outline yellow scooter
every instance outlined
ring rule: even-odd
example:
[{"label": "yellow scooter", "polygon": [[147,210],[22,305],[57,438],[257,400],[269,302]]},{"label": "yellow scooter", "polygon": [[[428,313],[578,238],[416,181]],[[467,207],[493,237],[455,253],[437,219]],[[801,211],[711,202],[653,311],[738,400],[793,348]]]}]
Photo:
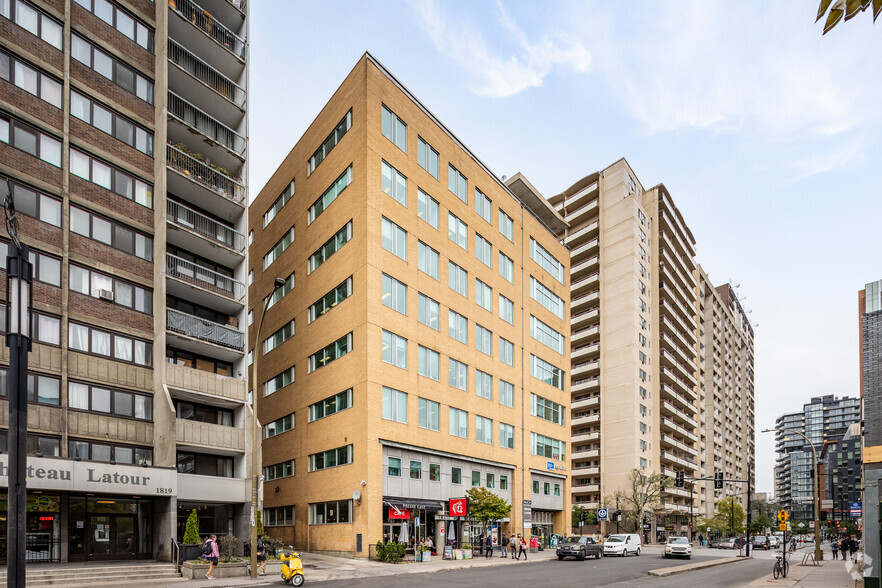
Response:
[{"label": "yellow scooter", "polygon": [[280,575],[286,584],[291,584],[298,587],[304,585],[305,579],[302,563],[298,553],[294,552],[292,546],[288,546],[284,551],[280,557],[282,564]]}]

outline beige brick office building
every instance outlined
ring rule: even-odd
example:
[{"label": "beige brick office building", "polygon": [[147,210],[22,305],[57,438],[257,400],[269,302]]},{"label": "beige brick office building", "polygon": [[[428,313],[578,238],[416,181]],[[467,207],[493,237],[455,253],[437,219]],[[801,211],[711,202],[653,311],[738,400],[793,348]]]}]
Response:
[{"label": "beige brick office building", "polygon": [[[257,409],[263,428],[263,510],[268,533],[291,541],[299,548],[368,556],[369,546],[384,538],[471,541],[478,531],[472,519],[451,512],[449,500],[464,496],[469,487],[484,486],[513,504],[510,516],[500,530],[541,535],[569,531],[569,380],[566,376],[568,345],[569,264],[567,252],[558,240],[567,224],[520,174],[503,183],[385,69],[367,53],[343,82],[250,206],[253,242],[250,248],[252,326],[248,345],[258,353]],[[255,340],[261,305],[279,276],[288,282],[273,294],[259,340]]]},{"label": "beige brick office building", "polygon": [[[22,241],[30,246],[35,267],[34,300],[35,326],[30,365],[34,385],[29,407],[29,433],[28,560],[48,561],[170,558],[172,538],[181,539],[187,514],[197,509],[201,533],[246,535],[250,497],[244,428],[247,421],[245,370],[247,121],[246,113],[247,19],[244,2],[229,0],[7,0],[0,2],[0,181],[11,183]],[[6,445],[7,404],[0,401],[0,442]],[[5,262],[9,240],[5,228],[0,229],[0,256]],[[0,345],[0,369],[5,379],[8,349]]]}]

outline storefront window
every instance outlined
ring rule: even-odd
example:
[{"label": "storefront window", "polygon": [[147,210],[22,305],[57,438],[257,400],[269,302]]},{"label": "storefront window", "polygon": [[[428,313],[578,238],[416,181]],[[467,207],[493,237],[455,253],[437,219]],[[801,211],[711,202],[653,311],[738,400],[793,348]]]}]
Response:
[{"label": "storefront window", "polygon": [[196,509],[201,537],[208,537],[211,533],[221,536],[233,533],[233,506],[224,504],[214,505],[195,503],[187,503],[179,502],[177,518],[177,537],[179,541],[183,539],[187,519],[192,511]]},{"label": "storefront window", "polygon": [[[27,498],[26,515],[26,559],[27,563],[36,562],[60,562],[60,522],[61,504],[59,495],[37,494],[29,494]],[[0,518],[4,523],[0,528],[0,561],[6,562],[7,528],[5,522],[7,518],[8,498],[6,493],[0,495]]]}]

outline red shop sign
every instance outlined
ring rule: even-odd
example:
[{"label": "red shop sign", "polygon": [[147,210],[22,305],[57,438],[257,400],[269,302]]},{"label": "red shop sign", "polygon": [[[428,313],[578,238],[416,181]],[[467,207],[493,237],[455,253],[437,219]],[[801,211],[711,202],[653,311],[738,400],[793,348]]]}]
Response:
[{"label": "red shop sign", "polygon": [[410,519],[410,509],[397,507],[398,506],[389,506],[388,519]]},{"label": "red shop sign", "polygon": [[468,498],[459,498],[457,499],[450,499],[448,507],[449,515],[452,516],[467,516],[468,512]]}]

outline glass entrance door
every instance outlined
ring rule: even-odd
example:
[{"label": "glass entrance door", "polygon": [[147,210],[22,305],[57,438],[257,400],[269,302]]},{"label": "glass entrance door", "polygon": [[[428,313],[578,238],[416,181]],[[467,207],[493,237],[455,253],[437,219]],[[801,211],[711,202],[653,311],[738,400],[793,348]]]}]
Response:
[{"label": "glass entrance door", "polygon": [[89,515],[88,553],[87,558],[91,560],[134,559],[137,554],[137,539],[134,515],[96,515]]},{"label": "glass entrance door", "polygon": [[113,524],[112,533],[114,553],[114,559],[135,559],[137,554],[137,537],[134,516],[116,515],[113,518]]},{"label": "glass entrance door", "polygon": [[110,529],[112,517],[109,515],[91,515],[89,519],[88,550],[88,559],[103,560],[112,559],[111,550]]}]

